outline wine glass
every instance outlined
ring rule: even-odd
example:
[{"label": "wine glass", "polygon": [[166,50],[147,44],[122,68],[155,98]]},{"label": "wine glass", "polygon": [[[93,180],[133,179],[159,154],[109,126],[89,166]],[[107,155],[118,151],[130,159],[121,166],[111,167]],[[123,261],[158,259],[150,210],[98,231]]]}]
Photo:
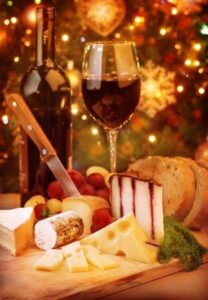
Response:
[{"label": "wine glass", "polygon": [[110,146],[110,166],[111,172],[116,172],[116,148],[118,132],[125,122],[127,122],[133,113],[138,104],[140,93],[140,84],[139,63],[134,42],[130,41],[106,41],[102,42],[90,42],[86,43],[84,51],[82,74],[82,93],[85,104],[90,114],[95,120],[99,124],[105,128]]}]

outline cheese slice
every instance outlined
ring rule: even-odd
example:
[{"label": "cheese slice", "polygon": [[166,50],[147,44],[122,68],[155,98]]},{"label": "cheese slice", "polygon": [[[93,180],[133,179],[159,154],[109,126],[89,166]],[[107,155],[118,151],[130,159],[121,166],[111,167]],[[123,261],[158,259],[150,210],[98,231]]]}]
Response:
[{"label": "cheese slice", "polygon": [[17,255],[21,253],[23,249],[33,244],[33,235],[35,219],[35,216],[33,207],[26,207],[22,208],[18,208],[7,210],[0,210],[0,246],[4,248],[9,251],[13,255]]},{"label": "cheese slice", "polygon": [[126,258],[140,261],[146,263],[153,263],[153,257],[150,251],[146,245],[147,238],[143,230],[142,230],[132,212],[129,214],[119,219],[100,230],[80,240],[81,244],[84,245],[86,244],[91,245],[103,252],[114,255],[124,255]]},{"label": "cheese slice", "polygon": [[87,259],[89,263],[100,269],[105,270],[106,270],[119,267],[118,266],[118,264],[106,254],[102,253],[97,249],[94,247],[90,245],[83,245],[83,248]]},{"label": "cheese slice", "polygon": [[82,248],[79,241],[76,241],[72,243],[62,247],[62,249],[64,256],[66,259],[68,268],[70,272],[82,272],[89,271],[89,266]]},{"label": "cheese slice", "polygon": [[59,267],[63,260],[63,254],[61,250],[55,249],[51,249],[47,251],[37,260],[37,261],[33,266],[34,269],[38,270],[53,271],[57,269]]}]

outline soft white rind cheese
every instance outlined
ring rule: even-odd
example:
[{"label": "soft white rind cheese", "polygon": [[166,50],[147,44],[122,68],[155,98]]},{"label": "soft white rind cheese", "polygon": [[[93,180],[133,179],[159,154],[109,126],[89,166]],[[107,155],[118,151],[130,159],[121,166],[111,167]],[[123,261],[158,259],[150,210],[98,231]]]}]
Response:
[{"label": "soft white rind cheese", "polygon": [[7,210],[0,210],[0,246],[5,249],[9,251],[13,255],[17,255],[21,253],[23,249],[33,244],[33,237],[35,218],[34,209],[31,207],[25,207],[23,208],[19,208]]},{"label": "soft white rind cheese", "polygon": [[84,226],[81,218],[78,214],[73,211],[67,211],[62,213],[54,215],[50,217],[40,221],[35,224],[34,237],[36,246],[41,249],[46,250],[58,247],[71,242],[77,239],[82,235]]},{"label": "soft white rind cheese", "polygon": [[147,240],[147,238],[143,230],[142,230],[132,212],[127,215],[110,224],[104,228],[84,238],[80,241],[82,245],[88,244],[93,246],[102,252],[114,255],[125,255],[126,258],[140,261],[146,263],[152,263],[153,259],[152,255],[145,243]]}]

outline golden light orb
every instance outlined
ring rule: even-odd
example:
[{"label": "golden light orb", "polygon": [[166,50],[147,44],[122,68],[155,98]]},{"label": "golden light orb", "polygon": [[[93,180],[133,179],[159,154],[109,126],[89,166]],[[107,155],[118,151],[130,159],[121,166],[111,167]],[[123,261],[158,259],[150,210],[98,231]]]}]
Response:
[{"label": "golden light orb", "polygon": [[26,40],[24,43],[24,44],[26,47],[30,47],[31,46],[31,42]]},{"label": "golden light orb", "polygon": [[83,121],[87,120],[87,115],[83,114],[81,117],[81,118]]},{"label": "golden light orb", "polygon": [[157,140],[156,136],[154,134],[150,134],[148,137],[148,141],[151,143],[155,143]]},{"label": "golden light orb", "polygon": [[17,19],[16,17],[11,17],[11,19],[10,19],[12,24],[16,24],[18,20]]},{"label": "golden light orb", "polygon": [[1,119],[3,124],[6,125],[10,122],[9,121],[8,115],[2,115]]},{"label": "golden light orb", "polygon": [[200,68],[198,71],[198,73],[203,74],[204,72],[204,68]]},{"label": "golden light orb", "polygon": [[92,127],[91,130],[92,135],[98,135],[99,133],[99,131],[97,127]]},{"label": "golden light orb", "polygon": [[116,33],[115,36],[116,39],[118,39],[122,36],[121,35],[120,33]]},{"label": "golden light orb", "polygon": [[191,59],[186,59],[184,63],[186,66],[191,66],[192,62]]},{"label": "golden light orb", "polygon": [[183,85],[178,85],[177,88],[177,92],[181,93],[185,90],[184,89]]},{"label": "golden light orb", "polygon": [[71,107],[71,112],[73,115],[77,115],[79,112],[79,106],[76,104],[72,104]]},{"label": "golden light orb", "polygon": [[176,50],[180,50],[181,49],[181,45],[177,43],[178,44],[174,44],[176,45],[174,46]]},{"label": "golden light orb", "polygon": [[28,28],[28,30],[27,28],[25,32],[28,36],[29,35],[32,33],[32,30]]},{"label": "golden light orb", "polygon": [[171,13],[172,15],[176,15],[178,12],[177,7],[176,9],[175,7],[171,9]]},{"label": "golden light orb", "polygon": [[69,41],[69,35],[67,34],[63,34],[61,38],[63,42],[65,42]]},{"label": "golden light orb", "polygon": [[19,62],[20,59],[19,56],[15,56],[14,59],[15,64],[16,63]]},{"label": "golden light orb", "polygon": [[36,21],[36,13],[35,9],[30,9],[27,14],[27,18],[30,23],[34,24]]},{"label": "golden light orb", "polygon": [[167,34],[167,29],[165,28],[161,28],[159,32],[160,32],[160,35],[164,35],[163,36]]},{"label": "golden light orb", "polygon": [[9,0],[8,2],[7,0],[7,6],[11,6],[10,7],[13,5],[13,1]]},{"label": "golden light orb", "polygon": [[201,94],[201,95],[205,93],[205,89],[202,87],[201,87],[198,89],[198,93]]},{"label": "golden light orb", "polygon": [[9,19],[5,19],[4,21],[4,25],[8,26],[10,24],[10,20]]},{"label": "golden light orb", "polygon": [[142,16],[137,16],[134,18],[134,22],[136,25],[140,25],[144,23],[145,22],[145,18]]},{"label": "golden light orb", "polygon": [[200,61],[199,60],[195,60],[194,62],[194,66],[197,66],[195,67],[200,66]]},{"label": "golden light orb", "polygon": [[130,31],[132,31],[136,28],[135,27],[132,23],[131,25],[128,26],[130,27],[128,27]]},{"label": "golden light orb", "polygon": [[193,46],[194,50],[196,51],[200,51],[202,47],[200,43],[195,43]]}]

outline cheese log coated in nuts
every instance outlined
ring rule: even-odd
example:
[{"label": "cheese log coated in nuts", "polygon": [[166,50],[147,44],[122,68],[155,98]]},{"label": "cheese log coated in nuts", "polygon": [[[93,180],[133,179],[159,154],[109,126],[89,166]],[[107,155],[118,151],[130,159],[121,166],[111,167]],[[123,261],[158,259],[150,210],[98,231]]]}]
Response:
[{"label": "cheese log coated in nuts", "polygon": [[84,228],[83,221],[79,215],[72,211],[66,211],[68,212],[61,213],[40,221],[36,223],[35,228],[34,236],[35,236],[35,245],[41,249],[46,250],[58,247],[71,242],[75,240],[81,236],[83,232]]}]

